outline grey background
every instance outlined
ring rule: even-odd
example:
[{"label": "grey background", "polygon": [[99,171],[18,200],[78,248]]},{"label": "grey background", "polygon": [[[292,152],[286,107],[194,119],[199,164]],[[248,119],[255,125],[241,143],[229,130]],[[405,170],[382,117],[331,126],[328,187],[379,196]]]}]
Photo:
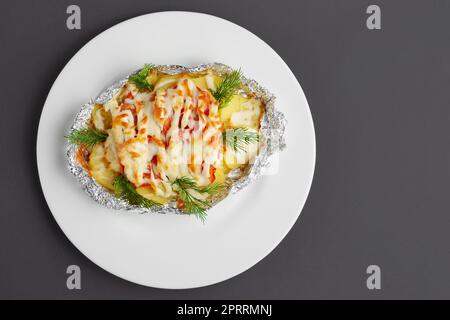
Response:
[{"label": "grey background", "polygon": [[[450,136],[450,1],[261,1],[136,1],[16,1],[0,1],[1,88],[0,163],[1,167],[0,252],[0,298],[141,298],[145,299],[244,298],[250,299],[269,298],[299,299],[308,298],[450,298],[450,198],[449,194]],[[248,271],[228,281],[200,289],[171,291],[143,287],[120,279],[100,269],[74,248],[55,223],[42,195],[36,168],[35,151],[36,133],[42,107],[51,85],[65,64],[89,39],[117,23],[140,14],[166,10],[183,10],[203,12],[223,17],[248,29],[263,39],[277,51],[295,73],[307,97],[315,123],[317,142],[317,159],[315,176],[308,200],[296,225],[274,252]],[[365,25],[365,10],[369,4],[379,4],[382,10],[382,31],[368,31]],[[73,3],[80,5],[82,12],[82,31],[66,30],[66,7]],[[382,291],[369,291],[366,287],[366,267],[370,264],[380,265],[382,270]],[[66,290],[66,266],[76,264],[82,268],[82,291]]]}]

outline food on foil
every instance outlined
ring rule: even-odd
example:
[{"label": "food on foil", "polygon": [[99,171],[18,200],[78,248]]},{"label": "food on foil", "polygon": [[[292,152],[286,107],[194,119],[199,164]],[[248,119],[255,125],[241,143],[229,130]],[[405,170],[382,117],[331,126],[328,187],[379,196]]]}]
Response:
[{"label": "food on foil", "polygon": [[261,125],[266,109],[266,101],[250,90],[242,81],[243,77],[240,71],[227,68],[225,72],[218,72],[217,68],[205,68],[200,71],[165,72],[163,68],[146,64],[142,69],[131,75],[123,82],[108,100],[91,104],[89,117],[82,127],[74,126],[67,137],[79,165],[92,179],[115,197],[134,207],[145,209],[165,208],[172,207],[181,213],[192,214],[204,221],[208,209],[227,195],[239,178],[249,174],[249,169],[254,163],[268,138],[262,134]]}]

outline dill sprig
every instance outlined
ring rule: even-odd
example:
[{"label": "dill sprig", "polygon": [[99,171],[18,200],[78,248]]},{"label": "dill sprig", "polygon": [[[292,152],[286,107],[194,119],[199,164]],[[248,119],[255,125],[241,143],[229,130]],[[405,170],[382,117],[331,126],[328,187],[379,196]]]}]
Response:
[{"label": "dill sprig", "polygon": [[185,211],[189,214],[193,214],[203,222],[205,222],[207,214],[206,215],[206,210],[210,208],[210,202],[199,198],[193,194],[191,190],[197,191],[199,193],[206,193],[210,195],[217,193],[222,187],[222,184],[214,183],[204,187],[199,187],[195,181],[191,178],[184,176],[175,179],[171,184],[177,188],[175,190],[178,194],[180,200],[184,202],[185,206]]},{"label": "dill sprig", "polygon": [[219,109],[225,107],[231,99],[241,85],[241,78],[242,74],[240,68],[239,70],[235,70],[225,76],[222,82],[218,86],[215,90],[211,90],[211,92],[214,97],[219,103]]},{"label": "dill sprig", "polygon": [[70,143],[80,145],[84,145],[87,147],[91,147],[96,144],[102,142],[106,140],[108,136],[108,134],[98,130],[90,128],[86,128],[82,129],[72,130],[69,135],[66,136]]},{"label": "dill sprig", "polygon": [[190,214],[193,214],[203,222],[207,221],[206,220],[206,215],[207,217],[206,210],[210,208],[210,203],[207,201],[198,198],[193,195],[189,191],[184,189],[181,189],[178,191],[179,197],[184,203],[185,205],[185,211]]},{"label": "dill sprig", "polygon": [[202,193],[207,193],[210,195],[212,195],[220,191],[223,187],[223,185],[218,183],[213,183],[207,186],[196,189],[198,191]]},{"label": "dill sprig", "polygon": [[141,70],[134,74],[129,77],[129,80],[133,82],[139,89],[140,91],[147,90],[153,90],[154,87],[153,84],[149,83],[147,79],[148,74],[155,66],[152,64],[145,64],[143,68]]},{"label": "dill sprig", "polygon": [[116,195],[120,198],[128,202],[129,204],[141,207],[150,208],[156,206],[162,205],[154,201],[148,199],[140,195],[134,188],[127,178],[122,175],[118,175],[113,181],[114,190]]},{"label": "dill sprig", "polygon": [[255,143],[259,142],[259,135],[257,132],[251,131],[244,127],[240,127],[238,128],[228,129],[222,132],[223,143],[228,147],[231,148],[236,152],[240,151],[245,152],[249,144]]}]

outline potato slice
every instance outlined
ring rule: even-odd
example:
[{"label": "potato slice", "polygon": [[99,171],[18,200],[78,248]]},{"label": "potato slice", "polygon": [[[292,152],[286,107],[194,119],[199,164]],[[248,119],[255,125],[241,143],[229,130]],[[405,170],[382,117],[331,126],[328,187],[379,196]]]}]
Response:
[{"label": "potato slice", "polygon": [[208,89],[211,90],[215,90],[222,80],[222,78],[216,75],[208,74],[206,75],[192,78],[191,80],[199,87],[204,90]]},{"label": "potato slice", "polygon": [[181,76],[180,74],[175,74],[177,75],[169,75],[160,77],[155,84],[155,86],[154,90],[162,90],[166,89],[171,86],[177,83]]},{"label": "potato slice", "polygon": [[112,124],[112,117],[110,112],[105,110],[104,106],[96,103],[92,112],[92,122],[94,126],[97,130],[104,131],[105,131],[111,128]]},{"label": "potato slice", "polygon": [[[227,147],[224,153],[224,161],[225,165],[228,169],[232,170],[247,164],[253,162],[258,152],[259,147],[257,142],[245,145],[245,147],[243,150],[239,150],[235,151],[233,148]],[[252,129],[248,128],[248,130],[256,133],[258,129]]]},{"label": "potato slice", "polygon": [[204,76],[199,77],[190,79],[194,82],[194,84],[204,90],[208,88],[207,87],[206,81]]},{"label": "potato slice", "polygon": [[261,115],[262,115],[262,105],[260,101],[255,99],[249,99],[241,104],[239,111],[232,114],[230,120],[230,125],[233,127],[243,127],[252,128],[256,129],[259,128]]},{"label": "potato slice", "polygon": [[242,163],[239,163],[239,159],[237,158],[236,153],[232,148],[227,148],[224,154],[224,162],[226,167],[230,170],[236,169],[242,165]]},{"label": "potato slice", "polygon": [[215,176],[215,180],[214,183],[217,183],[222,184],[225,182],[226,174],[229,170],[223,166],[216,168]]},{"label": "potato slice", "polygon": [[142,196],[148,199],[158,203],[163,204],[169,201],[171,199],[160,196],[154,194],[153,191],[150,187],[138,187],[139,188],[136,188],[137,193],[138,193]]},{"label": "potato slice", "polygon": [[146,78],[147,82],[153,85],[155,85],[157,83],[158,79],[158,71],[154,69],[150,71]]},{"label": "potato slice", "polygon": [[234,95],[229,103],[225,106],[219,110],[220,118],[224,122],[226,126],[236,127],[240,127],[259,128],[261,115],[263,111],[263,107],[261,102],[257,99],[249,98],[239,95]]},{"label": "potato slice", "polygon": [[233,113],[237,112],[241,110],[241,105],[249,100],[249,99],[244,97],[240,95],[234,95],[228,104],[219,110],[221,121],[225,123],[225,125],[229,125],[230,119]]},{"label": "potato slice", "polygon": [[96,182],[109,189],[114,191],[113,181],[117,174],[112,170],[107,167],[107,162],[105,158],[105,149],[102,142],[101,144],[96,144],[93,148],[89,157],[89,161],[88,165],[89,171]]}]

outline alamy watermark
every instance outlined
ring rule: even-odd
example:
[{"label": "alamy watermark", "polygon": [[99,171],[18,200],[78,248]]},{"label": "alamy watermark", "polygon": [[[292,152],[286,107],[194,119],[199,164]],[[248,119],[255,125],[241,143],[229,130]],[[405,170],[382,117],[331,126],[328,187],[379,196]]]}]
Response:
[{"label": "alamy watermark", "polygon": [[366,25],[369,30],[380,30],[381,28],[381,10],[379,6],[377,5],[371,5],[367,7],[366,12],[366,13],[371,15],[366,19]]},{"label": "alamy watermark", "polygon": [[69,30],[80,30],[81,28],[81,10],[79,6],[77,5],[69,5],[66,10],[66,13],[69,14],[66,21],[66,25]]},{"label": "alamy watermark", "polygon": [[80,290],[81,288],[81,270],[79,266],[77,265],[69,265],[66,270],[66,273],[69,274],[69,275],[66,281],[66,285],[69,290],[75,290],[73,289]]},{"label": "alamy watermark", "polygon": [[381,268],[377,265],[369,265],[366,270],[366,273],[370,275],[369,276],[366,281],[366,285],[369,290],[373,290],[375,289],[380,290],[381,288]]}]

